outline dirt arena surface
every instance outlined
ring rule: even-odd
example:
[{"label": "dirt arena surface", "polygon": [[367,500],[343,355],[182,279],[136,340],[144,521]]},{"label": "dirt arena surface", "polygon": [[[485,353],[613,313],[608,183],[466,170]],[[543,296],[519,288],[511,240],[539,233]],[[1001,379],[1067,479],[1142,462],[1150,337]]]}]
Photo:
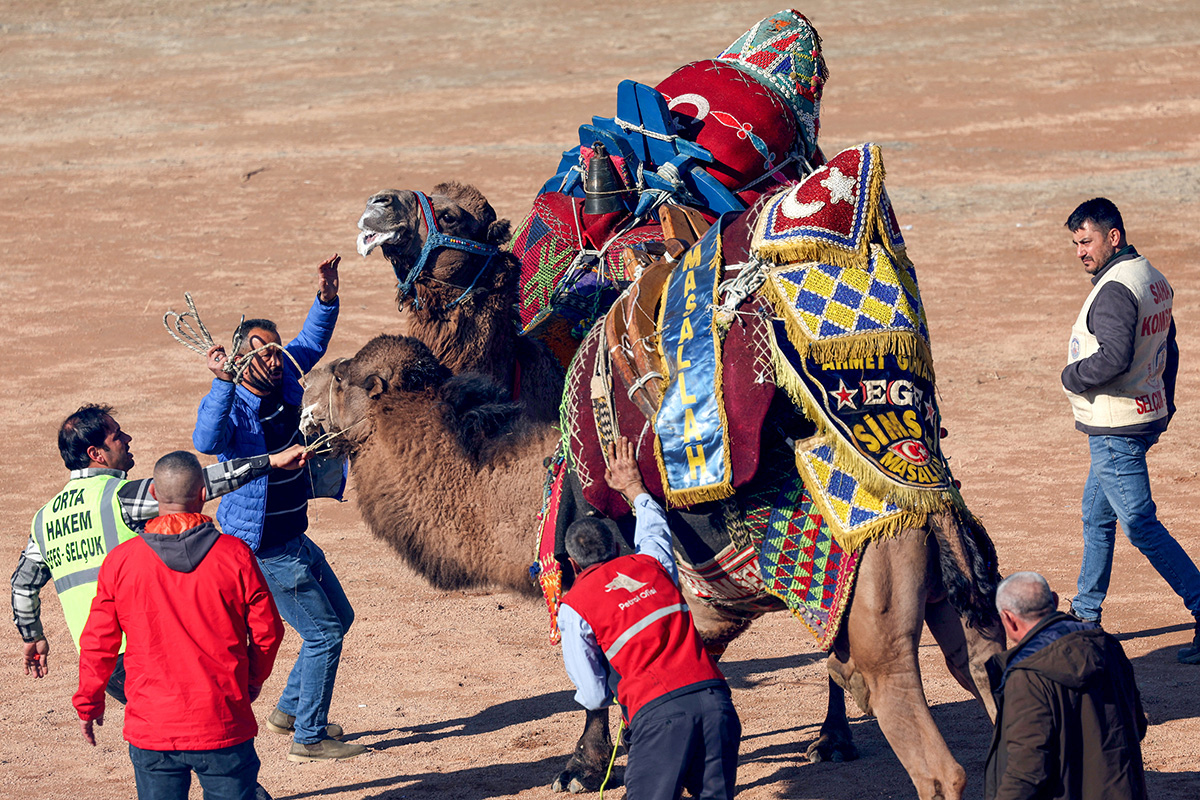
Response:
[{"label": "dirt arena surface", "polygon": [[[240,314],[275,317],[286,339],[295,333],[315,291],[315,266],[333,252],[342,252],[342,313],[329,355],[348,356],[375,334],[401,330],[390,270],[379,254],[363,261],[354,253],[355,224],[369,194],[384,188],[428,188],[446,178],[476,183],[502,215],[518,221],[583,121],[615,112],[615,86],[622,77],[655,83],[686,62],[715,55],[752,23],[783,6],[758,2],[603,2],[588,5],[537,0],[225,2],[3,0],[0,4],[0,316],[4,436],[0,444],[0,500],[7,517],[0,550],[14,566],[34,512],[67,478],[53,442],[60,419],[85,401],[110,402],[133,441],[139,478],[168,450],[188,447],[197,404],[210,382],[203,360],[168,338],[160,319],[191,290],[208,327],[224,342]],[[869,139],[883,145],[889,189],[919,274],[929,317],[952,467],[973,510],[986,521],[1006,572],[1037,568],[1069,599],[1081,554],[1078,501],[1087,469],[1086,437],[1075,432],[1058,380],[1071,324],[1089,287],[1061,223],[1079,201],[1104,194],[1121,206],[1131,241],[1173,281],[1182,358],[1178,415],[1149,461],[1161,517],[1194,558],[1200,558],[1198,451],[1200,358],[1197,239],[1200,229],[1200,17],[1191,1],[1141,2],[811,0],[801,7],[823,35],[829,68],[820,139],[827,154]],[[258,741],[264,786],[281,798],[544,798],[582,727],[542,605],[507,593],[437,593],[364,530],[353,503],[314,502],[310,535],[325,549],[358,613],[346,645],[331,716],[371,753],[343,764],[286,763],[287,740],[264,731]],[[776,614],[736,641],[723,661],[744,726],[739,799],[915,797],[874,720],[851,709],[860,762],[810,765],[802,757],[824,713],[825,664],[800,623]],[[133,795],[132,769],[120,733],[123,711],[111,709],[95,750],[85,745],[69,700],[77,681],[74,652],[53,590],[44,590],[42,606],[52,650],[48,678],[25,677],[13,628],[0,681],[0,798],[126,798]],[[1151,725],[1143,750],[1155,798],[1193,798],[1200,794],[1200,668],[1176,665],[1174,652],[1190,639],[1190,616],[1145,560],[1122,539],[1104,618],[1133,659]],[[928,636],[921,659],[935,718],[979,798],[990,727],[984,714],[952,680]],[[299,646],[291,630],[257,710],[264,717],[278,695]]]}]

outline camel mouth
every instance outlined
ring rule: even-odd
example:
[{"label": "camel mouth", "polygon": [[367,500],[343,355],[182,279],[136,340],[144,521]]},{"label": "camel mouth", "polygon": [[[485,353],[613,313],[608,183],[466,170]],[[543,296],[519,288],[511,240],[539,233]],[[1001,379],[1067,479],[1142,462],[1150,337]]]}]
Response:
[{"label": "camel mouth", "polygon": [[360,233],[357,238],[357,251],[362,257],[366,257],[377,247],[382,244],[389,243],[395,239],[395,232],[388,233],[375,231],[364,230],[360,230]]},{"label": "camel mouth", "polygon": [[314,438],[323,435],[324,431],[321,422],[317,417],[318,403],[313,403],[302,408],[300,416],[300,422],[299,427],[302,434],[307,437]]}]

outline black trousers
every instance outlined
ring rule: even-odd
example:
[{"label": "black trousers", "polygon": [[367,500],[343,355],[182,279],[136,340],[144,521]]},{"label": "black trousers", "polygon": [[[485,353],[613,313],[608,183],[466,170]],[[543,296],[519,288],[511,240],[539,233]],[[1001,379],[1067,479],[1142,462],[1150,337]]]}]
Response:
[{"label": "black trousers", "polygon": [[638,712],[628,732],[629,754],[624,778],[629,800],[678,800],[684,788],[700,800],[730,800],[734,797],[741,726],[727,687],[709,687],[677,696]]}]

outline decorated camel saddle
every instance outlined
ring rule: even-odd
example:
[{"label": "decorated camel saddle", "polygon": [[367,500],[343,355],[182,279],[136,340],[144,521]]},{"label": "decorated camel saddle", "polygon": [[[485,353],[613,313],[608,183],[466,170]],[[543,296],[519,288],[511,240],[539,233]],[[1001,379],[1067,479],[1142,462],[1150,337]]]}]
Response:
[{"label": "decorated camel saddle", "polygon": [[831,647],[852,590],[859,555],[866,543],[924,523],[928,513],[951,508],[966,512],[939,444],[941,433],[928,331],[916,276],[885,189],[881,148],[869,143],[842,151],[803,180],[767,198],[754,212],[723,214],[675,259],[668,254],[644,267],[587,335],[570,365],[562,410],[562,466],[550,471],[542,544],[543,583],[554,583],[554,518],[554,481],[570,470],[588,504],[610,519],[628,517],[630,508],[604,481],[606,444],[621,435],[634,442],[647,490],[675,514],[721,518],[708,550],[677,546],[682,578],[696,597],[716,603],[782,602],[809,626],[821,647]]},{"label": "decorated camel saddle", "polygon": [[545,183],[530,212],[514,233],[512,252],[522,262],[519,310],[522,333],[545,341],[566,364],[593,323],[601,318],[632,278],[626,252],[631,249],[660,255],[664,239],[661,210],[666,204],[694,208],[709,224],[725,212],[742,211],[780,186],[794,182],[825,160],[817,144],[821,93],[827,73],[816,30],[800,12],[786,10],[758,22],[717,57],[686,64],[653,87],[628,80],[618,85],[614,117],[597,117],[579,128],[579,144],[564,153],[554,176]]}]

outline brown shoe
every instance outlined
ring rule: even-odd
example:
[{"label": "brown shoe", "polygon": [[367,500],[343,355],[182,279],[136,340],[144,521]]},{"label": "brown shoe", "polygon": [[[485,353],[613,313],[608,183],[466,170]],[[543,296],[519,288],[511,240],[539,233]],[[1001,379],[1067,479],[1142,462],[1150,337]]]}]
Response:
[{"label": "brown shoe", "polygon": [[[295,716],[286,714],[276,707],[269,715],[265,722],[266,727],[274,733],[286,735],[294,735]],[[344,733],[343,727],[335,723],[326,723],[325,736],[331,739],[340,740]]]},{"label": "brown shoe", "polygon": [[365,746],[356,744],[346,743],[336,740],[327,738],[311,744],[293,743],[289,753],[287,759],[294,762],[333,761],[349,759],[362,754],[367,750]]}]

